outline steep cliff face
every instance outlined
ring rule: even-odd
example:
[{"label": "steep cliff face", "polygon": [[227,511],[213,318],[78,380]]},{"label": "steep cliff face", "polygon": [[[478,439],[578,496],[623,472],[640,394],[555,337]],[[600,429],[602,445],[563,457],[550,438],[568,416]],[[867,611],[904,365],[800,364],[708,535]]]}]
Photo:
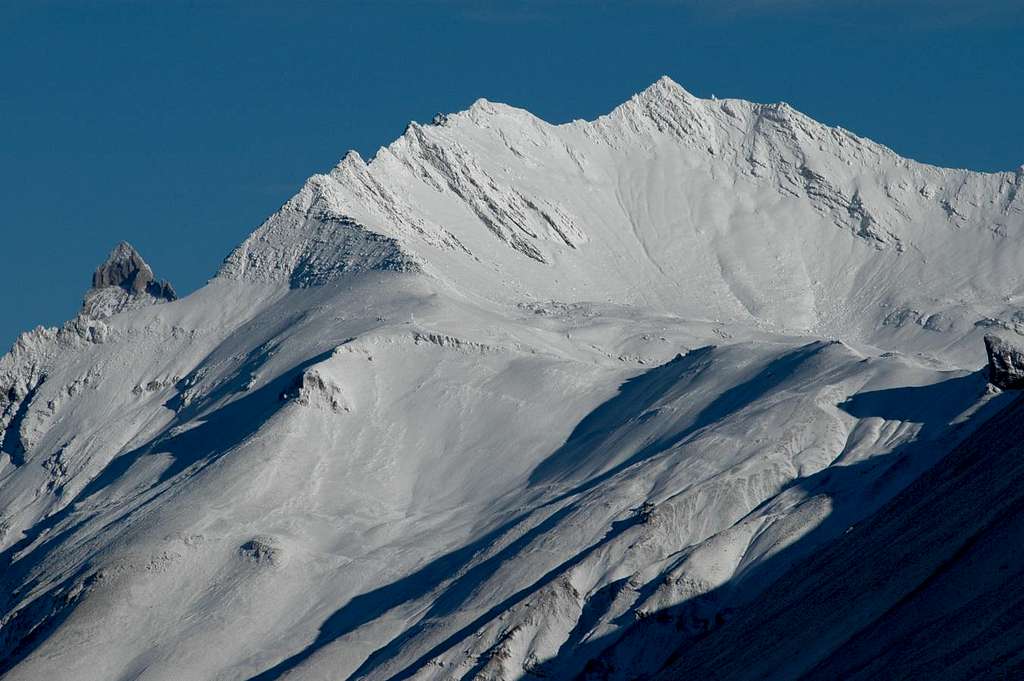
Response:
[{"label": "steep cliff face", "polygon": [[1024,332],[1019,273],[1024,237],[1023,173],[983,174],[918,165],[869,140],[814,122],[786,105],[697,98],[666,78],[595,121],[551,125],[519,109],[486,101],[408,130],[368,162],[351,152],[331,171],[316,176],[229,255],[210,284],[180,301],[129,245],[119,246],[96,274],[81,314],[63,327],[25,333],[0,363],[0,668],[9,678],[460,679],[571,678],[584,670],[624,679],[658,671],[684,634],[699,637],[747,606],[777,577],[887,502],[1011,398],[986,384],[982,336]]}]

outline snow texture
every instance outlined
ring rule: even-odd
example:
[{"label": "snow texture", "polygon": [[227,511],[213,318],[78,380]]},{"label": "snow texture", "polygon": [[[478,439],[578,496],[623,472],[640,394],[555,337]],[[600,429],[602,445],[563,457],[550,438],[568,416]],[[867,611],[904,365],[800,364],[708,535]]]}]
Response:
[{"label": "snow texture", "polygon": [[551,125],[522,110],[486,101],[408,130],[367,162],[351,151],[331,171],[314,177],[233,252],[207,286],[178,301],[132,248],[120,245],[97,274],[82,313],[62,327],[28,331],[0,361],[0,672],[7,679],[504,679],[639,678],[686,658],[680,650],[745,612],[762,613],[764,590],[890,502],[1014,398],[988,386],[983,366],[985,334],[1012,340],[1024,332],[1024,171],[987,174],[922,165],[850,132],[817,123],[786,105],[697,98],[665,77],[598,120]]}]

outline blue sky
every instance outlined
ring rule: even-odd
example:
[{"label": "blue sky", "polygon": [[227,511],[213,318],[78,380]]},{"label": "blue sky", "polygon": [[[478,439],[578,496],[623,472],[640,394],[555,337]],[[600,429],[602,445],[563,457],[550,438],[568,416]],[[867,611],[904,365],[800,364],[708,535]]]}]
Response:
[{"label": "blue sky", "polygon": [[449,2],[118,2],[0,1],[0,207],[0,344],[6,349],[19,331],[40,324],[55,325],[74,315],[93,269],[118,240],[127,239],[183,294],[205,283],[228,251],[293,193],[307,176],[330,167],[351,147],[367,157],[400,134],[409,120],[428,121],[435,112],[462,110],[479,96],[524,107],[552,123],[600,115],[665,73],[697,95],[786,102],[826,123],[841,125],[920,161],[981,170],[1011,170],[1024,163],[1024,3],[1017,1],[875,0],[773,0],[477,3]]}]

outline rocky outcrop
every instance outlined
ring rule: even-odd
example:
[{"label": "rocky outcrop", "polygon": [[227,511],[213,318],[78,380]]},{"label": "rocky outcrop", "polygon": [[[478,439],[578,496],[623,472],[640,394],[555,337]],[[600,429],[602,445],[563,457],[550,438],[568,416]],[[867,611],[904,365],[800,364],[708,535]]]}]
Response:
[{"label": "rocky outcrop", "polygon": [[122,241],[112,250],[107,259],[93,274],[92,287],[97,289],[116,285],[131,293],[139,293],[146,292],[155,297],[161,297],[169,301],[177,298],[169,282],[158,282],[151,268],[134,248],[129,243]]},{"label": "rocky outcrop", "polygon": [[274,565],[279,563],[281,559],[281,549],[277,546],[275,541],[272,537],[262,536],[256,536],[239,546],[238,553],[242,559],[258,565]]},{"label": "rocky outcrop", "polygon": [[113,249],[104,263],[97,268],[92,277],[92,288],[86,293],[81,313],[96,319],[106,318],[123,311],[154,303],[172,301],[178,298],[170,282],[157,280],[152,269],[135,249],[126,242],[121,242]]},{"label": "rocky outcrop", "polygon": [[[18,337],[9,353],[0,357],[0,454],[0,466],[5,460],[19,466],[28,460],[30,451],[46,428],[45,424],[60,406],[60,400],[35,401],[36,393],[45,380],[51,366],[70,350],[108,341],[112,333],[104,320],[117,313],[177,299],[171,283],[157,280],[152,269],[130,244],[122,241],[113,249],[104,263],[92,275],[92,286],[86,294],[79,315],[57,328],[39,327]],[[98,374],[91,370],[87,376],[66,385],[61,393],[69,397],[82,387],[98,379]]]},{"label": "rocky outcrop", "polygon": [[336,413],[351,412],[352,408],[341,387],[330,377],[314,367],[306,370],[297,376],[288,388],[279,395],[281,401],[295,400],[299,405]]},{"label": "rocky outcrop", "polygon": [[1024,389],[1024,350],[1017,346],[997,336],[987,334],[984,338],[988,360],[988,370],[989,382],[996,387],[1003,389]]}]

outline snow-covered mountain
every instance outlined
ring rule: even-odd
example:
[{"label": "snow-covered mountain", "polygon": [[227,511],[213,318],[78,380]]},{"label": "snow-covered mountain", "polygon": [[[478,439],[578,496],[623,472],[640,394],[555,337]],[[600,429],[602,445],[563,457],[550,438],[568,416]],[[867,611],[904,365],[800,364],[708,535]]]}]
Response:
[{"label": "snow-covered mountain", "polygon": [[1024,334],[1024,171],[989,174],[924,166],[844,130],[821,125],[785,105],[698,99],[666,77],[596,121],[551,125],[520,109],[479,100],[470,109],[411,126],[367,163],[351,151],[328,174],[316,175],[234,251],[208,285],[179,301],[132,248],[121,244],[97,272],[80,314],[61,328],[29,331],[0,362],[0,673],[11,679],[421,679],[638,678],[685,659],[693,640],[757,606],[765,588],[894,498],[1012,398],[985,385],[983,336]]}]

